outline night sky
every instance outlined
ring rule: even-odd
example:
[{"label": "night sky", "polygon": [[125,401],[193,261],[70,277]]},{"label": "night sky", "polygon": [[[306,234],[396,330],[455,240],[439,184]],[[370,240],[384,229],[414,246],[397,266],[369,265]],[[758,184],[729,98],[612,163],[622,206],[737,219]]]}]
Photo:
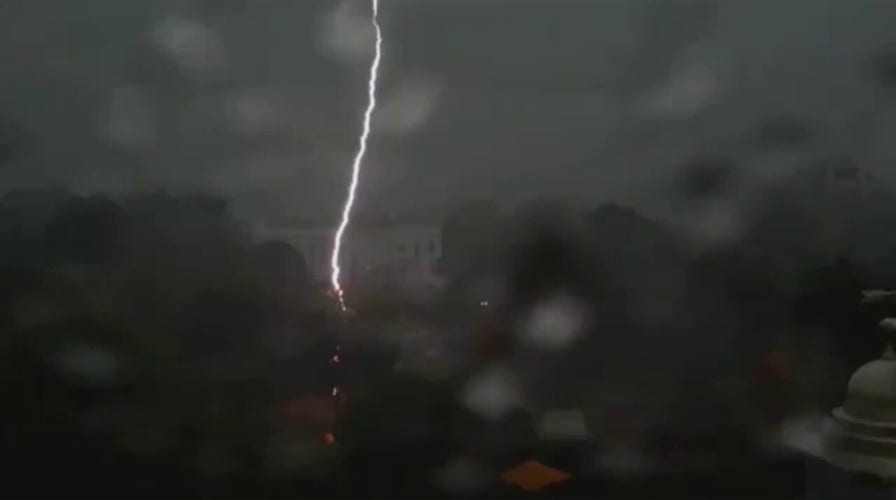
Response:
[{"label": "night sky", "polygon": [[[562,197],[587,206],[614,200],[647,209],[663,207],[656,194],[683,161],[704,154],[732,156],[746,175],[770,169],[785,170],[795,156],[828,154],[848,147],[855,130],[887,102],[876,90],[870,59],[879,48],[896,47],[896,1],[834,0],[743,1],[381,0],[381,20],[385,36],[380,101],[361,193],[362,210],[408,217],[437,217],[464,199],[488,197],[507,205],[542,196]],[[7,159],[0,166],[1,190],[58,184],[83,192],[158,188],[211,190],[231,197],[240,213],[257,220],[333,220],[342,198],[363,110],[370,41],[368,1],[276,0],[96,0],[62,1],[8,0],[0,4],[0,134]],[[808,117],[815,129],[813,140],[783,162],[750,149],[751,132],[762,119],[783,113]],[[882,171],[896,156],[880,139],[866,151],[868,166]],[[884,115],[882,129],[894,132],[896,125]]]}]

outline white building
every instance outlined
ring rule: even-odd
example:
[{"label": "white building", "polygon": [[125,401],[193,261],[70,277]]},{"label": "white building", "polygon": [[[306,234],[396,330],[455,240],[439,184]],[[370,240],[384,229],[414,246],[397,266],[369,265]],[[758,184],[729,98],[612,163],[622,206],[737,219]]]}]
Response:
[{"label": "white building", "polygon": [[[359,286],[394,285],[411,285],[436,280],[436,269],[442,254],[441,230],[440,226],[416,225],[385,225],[350,228],[346,231],[341,250],[341,280],[343,284]],[[283,228],[263,230],[261,235],[267,239],[278,239],[291,244],[303,255],[315,280],[329,282],[331,271],[330,261],[335,228]]]}]

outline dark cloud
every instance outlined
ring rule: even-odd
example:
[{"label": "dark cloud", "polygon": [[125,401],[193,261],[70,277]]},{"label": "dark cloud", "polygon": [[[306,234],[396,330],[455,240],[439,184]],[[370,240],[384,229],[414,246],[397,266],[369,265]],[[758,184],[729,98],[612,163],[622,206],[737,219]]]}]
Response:
[{"label": "dark cloud", "polygon": [[[896,42],[891,27],[896,18],[896,4],[870,1],[667,1],[605,2],[581,1],[381,0],[384,32],[383,99],[422,80],[438,92],[429,112],[405,122],[383,117],[383,130],[376,130],[361,196],[369,209],[398,213],[423,210],[436,213],[466,197],[493,197],[504,204],[542,194],[572,197],[592,204],[608,197],[645,204],[650,181],[663,182],[675,166],[706,149],[735,156],[745,154],[739,142],[755,141],[756,127],[770,116],[805,116],[813,133],[833,137],[817,143],[838,144],[846,127],[875,108],[873,52]],[[0,114],[29,136],[30,147],[5,158],[0,184],[11,187],[60,182],[84,190],[117,190],[148,186],[203,187],[231,195],[248,213],[265,217],[331,218],[343,191],[364,98],[366,59],[338,57],[322,34],[340,3],[320,0],[122,2],[118,0],[48,3],[19,0],[0,5]],[[122,93],[132,96],[124,108],[134,120],[110,136],[110,117]],[[879,147],[873,162],[883,164],[893,153]],[[364,14],[364,3],[350,1],[349,10]]]}]

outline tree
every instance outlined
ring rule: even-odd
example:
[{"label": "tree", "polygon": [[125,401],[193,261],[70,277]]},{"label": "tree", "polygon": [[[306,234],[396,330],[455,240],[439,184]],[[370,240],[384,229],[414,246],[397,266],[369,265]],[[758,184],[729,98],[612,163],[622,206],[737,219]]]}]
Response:
[{"label": "tree", "polygon": [[[127,197],[119,202],[101,197],[86,198],[53,191],[19,191],[0,199],[0,234],[26,236],[9,240],[19,248],[4,244],[0,275],[7,278],[0,287],[0,326],[3,330],[1,371],[11,398],[10,422],[30,424],[14,445],[36,456],[79,456],[78,464],[34,461],[28,467],[49,466],[54,477],[70,472],[75,477],[95,477],[94,461],[126,452],[146,463],[164,462],[171,468],[222,456],[241,471],[250,470],[266,444],[276,374],[273,359],[281,347],[269,342],[273,335],[302,333],[302,304],[308,296],[307,270],[301,255],[282,242],[256,246],[231,216],[223,199],[199,195],[176,196],[160,192]],[[129,457],[107,467],[126,476],[141,468]],[[60,442],[77,443],[92,442],[90,448],[61,449]],[[35,385],[20,383],[23,379],[40,385],[41,400],[29,395]]]},{"label": "tree", "polygon": [[304,293],[310,288],[311,277],[305,259],[296,249],[286,242],[278,241],[269,241],[256,246],[253,251],[253,255],[257,275],[264,289],[275,298],[284,301],[294,301],[301,298]]},{"label": "tree", "polygon": [[76,198],[60,206],[55,217],[47,225],[45,229],[48,252],[59,260],[84,264],[111,264],[116,262],[122,250],[121,207],[110,199],[102,197],[92,197],[84,199]]}]

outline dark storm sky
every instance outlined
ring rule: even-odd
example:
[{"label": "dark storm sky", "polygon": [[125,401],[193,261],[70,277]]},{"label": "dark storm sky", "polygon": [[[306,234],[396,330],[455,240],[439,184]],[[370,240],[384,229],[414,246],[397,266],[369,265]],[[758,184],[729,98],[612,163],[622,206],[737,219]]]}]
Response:
[{"label": "dark storm sky", "polygon": [[[762,117],[785,113],[808,115],[819,131],[807,154],[838,147],[873,107],[874,82],[868,62],[877,47],[896,44],[896,1],[834,0],[743,1],[381,0],[381,20],[385,36],[381,98],[361,195],[364,206],[378,212],[435,214],[468,197],[491,197],[508,204],[538,196],[558,196],[589,204],[613,199],[642,206],[661,205],[652,195],[684,158],[704,152],[737,156],[745,172],[775,164],[771,159],[750,154],[749,132]],[[18,0],[0,4],[0,128],[13,152],[0,167],[0,187],[5,189],[59,183],[84,191],[118,191],[159,186],[209,189],[232,196],[241,210],[257,217],[329,220],[341,200],[366,94],[367,0],[237,0],[174,1],[116,0],[46,1]],[[880,165],[893,158],[892,149],[876,147],[868,164]]]}]

